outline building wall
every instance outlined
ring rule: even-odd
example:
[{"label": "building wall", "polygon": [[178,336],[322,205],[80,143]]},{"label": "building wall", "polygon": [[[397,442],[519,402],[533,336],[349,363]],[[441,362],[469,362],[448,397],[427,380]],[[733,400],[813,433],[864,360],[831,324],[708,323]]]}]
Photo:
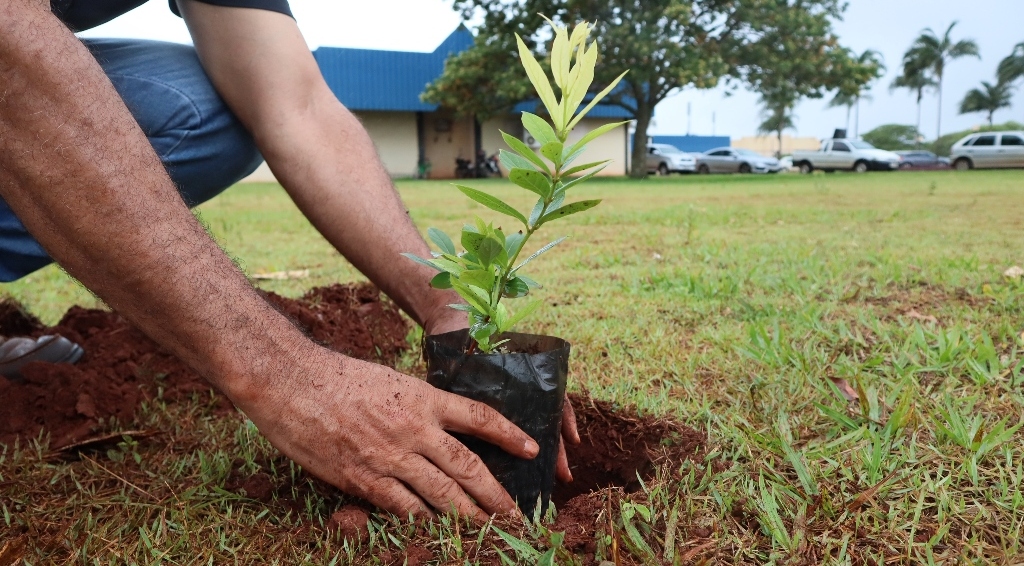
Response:
[{"label": "building wall", "polygon": [[502,131],[522,139],[523,127],[518,116],[509,115],[493,118],[481,124],[481,147],[489,156],[497,152],[501,149],[508,149],[507,145],[499,132]]},{"label": "building wall", "polygon": [[431,165],[429,178],[436,179],[447,179],[454,178],[456,166],[455,159],[460,158],[474,160],[475,154],[474,131],[474,120],[467,118],[457,119],[445,112],[438,111],[424,114],[423,127],[424,155]]},{"label": "building wall", "polygon": [[395,178],[416,176],[419,155],[417,136],[416,114],[412,112],[355,112],[369,134],[388,173]]},{"label": "building wall", "polygon": [[[741,138],[732,141],[731,146],[735,148],[748,149],[769,156],[774,156],[778,150],[779,143],[776,136],[750,136]],[[817,138],[809,137],[796,137],[784,135],[782,139],[782,155],[790,154],[796,150],[808,150],[813,151],[820,149],[820,142]]]}]

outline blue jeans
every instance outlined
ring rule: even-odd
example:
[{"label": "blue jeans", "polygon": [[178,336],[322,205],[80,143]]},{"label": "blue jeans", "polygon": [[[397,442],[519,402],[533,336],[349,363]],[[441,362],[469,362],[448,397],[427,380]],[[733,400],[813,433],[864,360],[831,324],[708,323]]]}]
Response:
[{"label": "blue jeans", "polygon": [[[91,39],[85,42],[149,140],[188,206],[195,206],[210,199],[255,170],[264,161],[252,138],[215,91],[191,46],[142,40]],[[0,282],[14,281],[53,262],[5,202],[0,197]]]}]

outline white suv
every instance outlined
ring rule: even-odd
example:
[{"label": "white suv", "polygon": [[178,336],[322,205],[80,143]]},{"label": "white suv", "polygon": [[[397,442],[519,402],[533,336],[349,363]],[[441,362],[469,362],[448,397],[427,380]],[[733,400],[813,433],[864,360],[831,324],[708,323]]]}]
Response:
[{"label": "white suv", "polygon": [[1007,131],[1003,132],[982,132],[969,135],[955,143],[952,148],[950,158],[954,168],[962,171],[977,168],[1009,168],[1024,167],[1024,131]]}]

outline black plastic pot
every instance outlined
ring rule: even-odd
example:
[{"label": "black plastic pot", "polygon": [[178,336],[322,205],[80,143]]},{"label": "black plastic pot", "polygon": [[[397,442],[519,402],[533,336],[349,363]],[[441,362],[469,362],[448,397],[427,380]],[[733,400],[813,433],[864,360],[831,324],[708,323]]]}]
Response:
[{"label": "black plastic pot", "polygon": [[500,339],[511,339],[505,346],[512,354],[466,354],[469,338],[466,330],[426,337],[425,346],[429,383],[437,388],[485,403],[499,412],[533,438],[541,447],[536,459],[526,460],[512,456],[490,443],[464,435],[453,435],[481,458],[488,468],[514,499],[527,517],[532,517],[539,498],[541,515],[546,511],[553,487],[570,350],[570,343],[555,337],[514,333],[507,333]]}]

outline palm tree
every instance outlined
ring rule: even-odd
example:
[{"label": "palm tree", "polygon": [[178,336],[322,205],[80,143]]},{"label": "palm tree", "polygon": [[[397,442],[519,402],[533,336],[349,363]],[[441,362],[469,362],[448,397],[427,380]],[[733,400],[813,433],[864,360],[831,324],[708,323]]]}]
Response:
[{"label": "palm tree", "polygon": [[973,40],[967,39],[954,42],[951,37],[951,33],[957,22],[953,21],[941,38],[930,28],[926,28],[915,40],[905,55],[904,60],[916,61],[922,64],[922,68],[930,71],[935,79],[938,98],[937,138],[941,136],[942,84],[945,66],[950,61],[967,56],[980,57],[978,46]]},{"label": "palm tree", "polygon": [[999,64],[997,72],[999,82],[1011,83],[1019,79],[1024,78],[1024,41],[1015,46],[1011,54],[1003,59]]},{"label": "palm tree", "polygon": [[854,137],[859,136],[859,104],[862,99],[871,100],[870,96],[866,94],[868,85],[871,81],[885,73],[885,66],[882,61],[881,54],[874,50],[868,49],[855,58],[856,64],[873,70],[871,77],[867,82],[856,84],[840,89],[828,105],[829,108],[843,107],[847,108],[846,129],[849,130],[851,112],[856,106],[856,113]]},{"label": "palm tree", "polygon": [[993,123],[993,115],[995,111],[1011,106],[1012,90],[1012,85],[998,80],[995,85],[983,80],[981,89],[976,88],[969,90],[960,104],[960,114],[979,112],[987,112],[987,121],[991,127]]},{"label": "palm tree", "polygon": [[1024,41],[1016,45],[1010,55],[1004,58],[999,64],[997,71],[998,81],[1011,84],[1020,79],[1024,79]]},{"label": "palm tree", "polygon": [[763,112],[764,119],[758,127],[758,132],[766,134],[773,133],[777,134],[778,145],[778,149],[776,153],[776,158],[781,157],[782,153],[782,142],[783,132],[787,129],[795,129],[795,117],[792,113],[793,101],[785,97],[766,97],[762,96]]},{"label": "palm tree", "polygon": [[925,90],[929,88],[933,88],[938,85],[933,78],[928,75],[923,65],[919,62],[905,57],[903,63],[903,69],[901,74],[895,79],[890,86],[890,91],[894,90],[898,88],[903,88],[915,92],[916,96],[917,114],[915,128],[916,131],[920,132],[921,126],[921,104]]}]

